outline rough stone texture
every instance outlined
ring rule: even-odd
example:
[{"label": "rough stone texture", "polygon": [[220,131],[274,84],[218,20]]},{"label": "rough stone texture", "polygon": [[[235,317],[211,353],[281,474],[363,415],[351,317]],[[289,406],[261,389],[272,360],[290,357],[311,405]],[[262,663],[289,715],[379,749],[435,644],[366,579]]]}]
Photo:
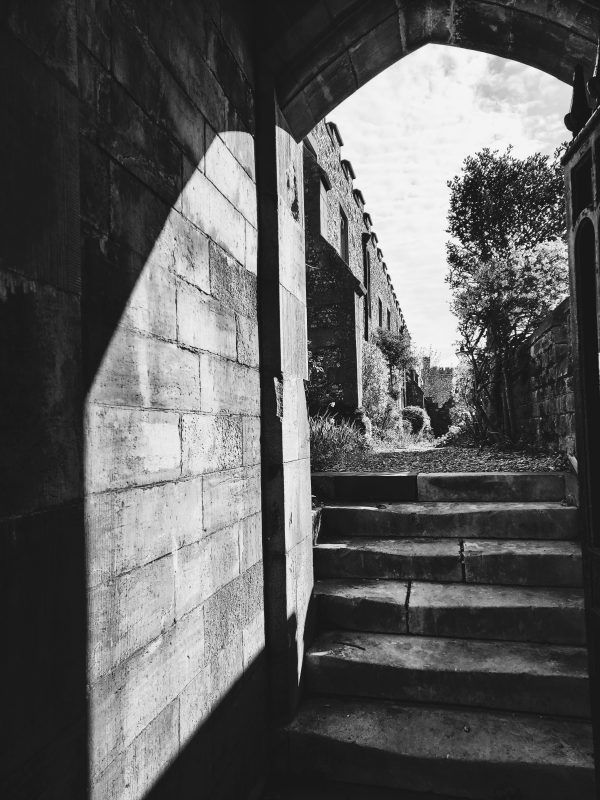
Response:
[{"label": "rough stone texture", "polygon": [[414,540],[373,539],[347,538],[319,544],[315,547],[314,555],[315,573],[316,578],[360,578],[403,579],[449,581],[462,581],[461,550],[460,542],[456,539]]},{"label": "rough stone texture", "polygon": [[[482,800],[514,795],[533,800],[562,800],[570,795],[592,800],[595,791],[594,784],[591,726],[584,722],[561,721],[534,716],[463,709],[459,711],[434,707],[405,706],[393,702],[327,697],[310,699],[289,729],[290,765],[294,774],[321,778],[431,792],[451,792],[454,796]],[[476,750],[472,745],[474,739],[480,743]]]},{"label": "rough stone texture", "polygon": [[[350,164],[342,160],[337,130],[323,120],[310,133],[305,141],[304,154],[304,207],[305,211],[308,324],[308,338],[313,361],[325,371],[318,381],[319,396],[311,410],[316,411],[334,401],[339,413],[351,415],[362,403],[362,341],[371,337],[378,327],[388,328],[395,332],[405,328],[405,322],[375,234],[371,238],[371,223],[364,213],[364,203],[354,186]],[[340,224],[342,212],[347,220],[347,258],[342,250]],[[379,321],[379,305],[383,315]]]},{"label": "rough stone texture", "polygon": [[465,502],[559,502],[565,499],[565,473],[518,473],[502,472],[478,473],[474,472],[464,473],[451,473],[418,473],[417,478],[417,499],[422,502],[442,502],[446,501]]},{"label": "rough stone texture", "polygon": [[320,622],[325,623],[330,627],[337,627],[349,630],[364,630],[401,633],[407,632],[407,611],[405,606],[408,589],[408,584],[400,581],[383,581],[355,579],[335,579],[316,582],[315,587]]},{"label": "rough stone texture", "polygon": [[578,535],[578,509],[555,503],[432,503],[382,503],[378,506],[371,505],[323,506],[321,534],[324,539],[339,536],[365,536],[384,537],[389,536],[481,538],[548,539],[576,539]]},{"label": "rough stone texture", "polygon": [[332,631],[321,635],[314,643],[307,655],[307,673],[308,689],[311,693],[378,697],[413,702],[435,703],[586,718],[590,716],[587,655],[584,647],[533,645],[528,643],[471,641],[383,634]]},{"label": "rough stone texture", "polygon": [[260,397],[257,325],[257,204],[254,156],[254,69],[249,20],[243,3],[179,2],[151,9],[148,3],[52,0],[37,8],[8,4],[1,33],[4,198],[5,231],[0,286],[3,379],[13,389],[2,393],[0,526],[11,656],[6,662],[13,701],[4,708],[12,739],[1,760],[1,796],[31,800],[44,797],[130,799],[196,796],[199,785],[210,798],[245,796],[263,779],[266,711],[260,457]]},{"label": "rough stone texture", "polygon": [[475,542],[464,542],[463,549],[466,583],[472,583],[539,586],[581,586],[583,581],[581,547],[578,542],[511,541],[503,542],[496,540],[480,540]]},{"label": "rough stone texture", "polygon": [[530,64],[566,82],[570,82],[574,63],[583,63],[591,75],[595,52],[594,34],[600,21],[600,13],[595,5],[587,0],[562,0],[558,4],[538,3],[533,7],[525,0],[504,0],[491,4],[477,0],[429,0],[416,6],[409,0],[389,0],[329,3],[321,0],[298,4],[284,10],[274,0],[269,3],[270,25],[264,36],[271,62],[278,75],[279,97],[294,134],[299,139],[346,97],[397,60],[429,42],[440,43],[481,50]]},{"label": "rough stone texture", "polygon": [[575,434],[575,406],[573,364],[570,341],[570,298],[565,298],[518,351],[513,369],[515,376],[511,390],[512,402],[518,434],[527,442],[540,446],[555,448],[570,454],[576,453]]},{"label": "rough stone texture", "polygon": [[408,615],[408,630],[414,634],[436,636],[453,636],[486,639],[498,639],[580,645],[585,643],[585,633],[582,591],[575,589],[556,589],[424,583],[415,583],[411,585]]}]

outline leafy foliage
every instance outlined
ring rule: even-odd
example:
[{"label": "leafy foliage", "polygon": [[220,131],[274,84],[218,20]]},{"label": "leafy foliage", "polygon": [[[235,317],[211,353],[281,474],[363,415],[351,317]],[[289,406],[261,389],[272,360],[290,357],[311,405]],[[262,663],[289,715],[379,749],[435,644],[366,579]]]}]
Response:
[{"label": "leafy foliage", "polygon": [[363,406],[367,415],[375,425],[380,427],[386,416],[386,410],[390,399],[388,393],[389,381],[387,364],[381,350],[372,342],[363,341],[362,358]]},{"label": "leafy foliage", "polygon": [[450,190],[449,231],[455,238],[447,247],[449,271],[446,279],[452,292],[452,310],[456,316],[461,337],[460,349],[469,366],[468,380],[464,383],[464,398],[474,412],[468,420],[474,436],[481,438],[492,436],[500,440],[514,438],[510,390],[515,352],[553,307],[566,295],[568,271],[566,248],[562,239],[564,232],[564,204],[562,183],[557,163],[538,153],[524,159],[515,158],[509,148],[504,154],[486,149],[465,161],[462,173],[449,183]]},{"label": "leafy foliage", "polygon": [[397,333],[382,328],[378,328],[375,334],[374,341],[383,354],[390,372],[394,370],[401,370],[408,369],[415,366],[415,357],[410,336],[405,329]]},{"label": "leafy foliage", "polygon": [[402,411],[402,415],[403,419],[409,422],[412,429],[412,433],[417,434],[423,434],[428,432],[431,428],[430,419],[425,409],[417,406],[406,406]]},{"label": "leafy foliage", "polygon": [[311,467],[313,471],[342,469],[350,462],[354,461],[357,457],[369,451],[370,447],[369,441],[355,425],[326,412],[310,417],[309,420]]},{"label": "leafy foliage", "polygon": [[[448,216],[448,233],[457,241],[459,246],[475,257],[485,261],[509,248],[532,247],[540,243],[564,237],[566,232],[563,183],[560,161],[561,149],[557,150],[552,159],[539,153],[520,159],[512,154],[512,146],[503,153],[487,148],[465,159],[461,174],[447,183],[450,190],[450,204]],[[456,245],[449,243],[448,256],[451,264]]]}]

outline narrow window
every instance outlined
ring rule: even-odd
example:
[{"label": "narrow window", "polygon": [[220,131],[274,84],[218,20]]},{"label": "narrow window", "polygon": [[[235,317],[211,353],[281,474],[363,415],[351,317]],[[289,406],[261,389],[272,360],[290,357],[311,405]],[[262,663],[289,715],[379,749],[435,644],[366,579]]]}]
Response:
[{"label": "narrow window", "polygon": [[383,307],[381,299],[378,299],[378,324],[379,328],[383,328]]},{"label": "narrow window", "polygon": [[327,188],[322,180],[320,182],[320,233],[324,238],[328,238],[328,207]]},{"label": "narrow window", "polygon": [[390,330],[391,330],[391,313],[389,309],[387,311],[387,329]]},{"label": "narrow window", "polygon": [[349,260],[349,250],[348,227],[348,220],[342,208],[340,206],[340,255],[347,264]]}]

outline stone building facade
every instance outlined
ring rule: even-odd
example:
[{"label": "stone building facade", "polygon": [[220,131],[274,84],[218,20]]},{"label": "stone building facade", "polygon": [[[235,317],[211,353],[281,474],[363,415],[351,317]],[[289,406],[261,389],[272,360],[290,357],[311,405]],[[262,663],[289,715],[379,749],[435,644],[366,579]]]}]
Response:
[{"label": "stone building facade", "polygon": [[[342,157],[343,138],[334,122],[322,121],[304,139],[304,194],[306,247],[308,338],[312,361],[323,370],[323,391],[311,411],[333,401],[339,413],[350,414],[362,405],[362,341],[370,339],[379,328],[399,332],[406,329],[406,323],[396,295],[370,213],[365,212],[365,200],[360,190],[354,186],[355,174],[352,164]],[[405,401],[406,391],[401,377],[400,403]]]}]

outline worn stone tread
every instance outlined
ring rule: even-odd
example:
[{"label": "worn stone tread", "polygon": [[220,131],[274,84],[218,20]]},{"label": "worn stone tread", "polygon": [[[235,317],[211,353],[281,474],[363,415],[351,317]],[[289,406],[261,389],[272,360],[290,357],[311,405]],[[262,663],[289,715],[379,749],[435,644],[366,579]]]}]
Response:
[{"label": "worn stone tread", "polygon": [[417,791],[437,793],[479,800],[496,800],[500,797],[517,797],[521,800],[591,800],[595,797],[591,725],[586,722],[511,713],[400,704],[388,701],[321,696],[308,699],[287,729],[291,772],[307,776]]},{"label": "worn stone tread", "polygon": [[455,539],[377,539],[366,537],[349,537],[319,543],[314,550],[315,577],[320,578],[369,577],[447,581],[461,581],[463,577],[460,542]]},{"label": "worn stone tread", "polygon": [[540,642],[581,645],[585,640],[583,592],[575,588],[513,587],[453,583],[413,582],[408,593],[408,584],[404,581],[359,579],[317,580],[315,590],[322,624],[352,630],[477,639]]},{"label": "worn stone tread", "polygon": [[408,626],[410,633],[423,635],[556,643],[561,644],[583,644],[585,640],[583,592],[575,588],[521,587],[442,583],[426,583],[414,582],[410,588]]},{"label": "worn stone tread", "polygon": [[583,582],[581,545],[577,542],[553,540],[549,541],[537,540],[482,540],[465,541],[463,547],[466,582],[511,585],[580,587]]},{"label": "worn stone tread", "polygon": [[499,473],[418,473],[417,478],[418,501],[434,501],[471,502],[475,501],[508,502],[529,502],[562,501],[565,496],[565,474],[560,472],[532,473]]},{"label": "worn stone tread", "polygon": [[409,583],[398,581],[358,580],[346,579],[344,580],[316,581],[314,592],[317,599],[322,620],[326,620],[330,625],[343,627],[353,630],[373,630],[399,632],[406,632],[407,628],[406,602]]},{"label": "worn stone tread", "polygon": [[413,503],[406,502],[353,505],[327,505],[323,507],[321,535],[324,539],[349,536],[391,537],[476,538],[541,539],[556,540],[576,539],[578,534],[578,509],[560,503],[546,502],[541,503],[443,502]]},{"label": "worn stone tread", "polygon": [[587,718],[590,714],[587,649],[579,647],[508,642],[477,641],[344,631],[332,631],[321,634],[306,654],[306,673],[308,690],[315,693],[372,697],[417,702],[460,705]]},{"label": "worn stone tread", "polygon": [[315,576],[319,579],[353,577],[449,582],[459,582],[506,585],[579,587],[582,583],[581,548],[578,542],[553,540],[476,540],[463,542],[465,572],[463,576],[460,540],[455,539],[344,537],[320,542],[314,549]]}]

